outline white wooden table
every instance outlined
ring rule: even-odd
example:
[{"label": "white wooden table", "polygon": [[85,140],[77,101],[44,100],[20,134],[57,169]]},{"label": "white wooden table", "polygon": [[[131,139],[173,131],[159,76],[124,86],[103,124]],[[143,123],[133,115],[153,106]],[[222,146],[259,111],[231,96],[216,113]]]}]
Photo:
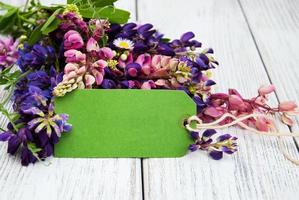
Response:
[{"label": "white wooden table", "polygon": [[[22,167],[19,160],[6,154],[6,144],[0,143],[0,199],[6,200],[49,199],[96,199],[111,200],[115,199],[128,200],[162,200],[228,199],[280,200],[278,199],[299,200],[299,167],[285,160],[277,146],[277,139],[263,136],[256,136],[247,131],[231,128],[226,131],[239,136],[239,152],[232,156],[226,156],[222,161],[215,161],[200,152],[187,155],[183,158],[169,159],[51,159],[51,166],[45,166],[40,163],[26,167]],[[229,88],[235,88],[248,97],[254,96],[259,85],[273,83],[277,88],[277,96],[271,97],[271,103],[275,104],[279,101],[290,99],[299,101],[299,0],[293,0],[183,0],[120,0],[117,5],[132,12],[132,21],[153,23],[162,32],[172,38],[178,37],[185,31],[193,30],[206,47],[213,47],[220,65],[215,71],[215,79],[218,83],[215,91],[225,91]],[[298,149],[293,138],[285,139],[284,146],[293,157],[299,158]],[[7,1],[8,2],[21,5],[25,0]],[[42,3],[63,3],[63,0],[47,1]],[[7,123],[2,116],[0,120],[2,127]],[[281,125],[281,130],[290,131],[287,126]],[[297,118],[296,125],[292,130],[299,130]]]}]

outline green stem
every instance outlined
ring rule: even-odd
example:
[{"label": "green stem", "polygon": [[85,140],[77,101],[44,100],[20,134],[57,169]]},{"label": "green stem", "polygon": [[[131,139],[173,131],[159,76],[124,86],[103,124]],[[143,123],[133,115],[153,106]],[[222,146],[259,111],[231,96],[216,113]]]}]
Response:
[{"label": "green stem", "polygon": [[30,0],[26,0],[24,7],[23,12],[25,12],[28,6]]}]

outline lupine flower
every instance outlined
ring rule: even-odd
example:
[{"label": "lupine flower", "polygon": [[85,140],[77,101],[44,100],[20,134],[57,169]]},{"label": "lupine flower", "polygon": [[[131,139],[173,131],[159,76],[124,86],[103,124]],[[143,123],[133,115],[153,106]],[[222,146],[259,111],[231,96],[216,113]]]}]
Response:
[{"label": "lupine flower", "polygon": [[281,103],[280,103],[278,108],[280,109],[278,110],[284,112],[293,111],[298,107],[296,103],[292,101],[286,101]]},{"label": "lupine flower", "polygon": [[223,153],[231,154],[237,151],[237,146],[236,142],[237,138],[232,136],[229,134],[225,134],[221,135],[214,139],[213,137],[217,132],[213,129],[207,129],[201,134],[197,132],[190,132],[190,136],[195,140],[194,144],[189,145],[189,150],[192,152],[199,150],[207,151],[212,158],[216,160],[218,160],[222,158],[223,157]]},{"label": "lupine flower", "polygon": [[91,51],[99,52],[100,48],[97,41],[93,38],[91,36],[88,41],[86,47],[87,52],[93,52]]},{"label": "lupine flower", "polygon": [[108,20],[100,19],[91,19],[89,22],[89,27],[91,30],[93,34],[92,36],[95,40],[99,40],[101,38],[105,35],[106,31],[108,31],[110,27],[110,24]]},{"label": "lupine flower", "polygon": [[37,134],[41,132],[42,130],[46,130],[48,137],[51,137],[52,134],[56,134],[59,138],[60,137],[62,132],[69,132],[71,129],[71,125],[66,122],[68,120],[68,116],[64,114],[55,114],[54,111],[54,107],[52,103],[51,103],[48,108],[48,112],[43,112],[43,111],[36,107],[32,107],[28,109],[23,111],[26,115],[27,114],[31,115],[36,117],[29,122],[28,121],[29,129],[33,130]]},{"label": "lupine flower", "polygon": [[15,63],[17,60],[18,56],[18,52],[17,50],[19,42],[16,40],[14,41],[12,37],[8,36],[6,37],[0,36],[0,70]]},{"label": "lupine flower", "polygon": [[125,69],[126,74],[128,77],[132,77],[133,78],[139,76],[141,72],[141,66],[137,63],[131,63],[127,65]]},{"label": "lupine flower", "polygon": [[258,91],[259,95],[264,96],[269,94],[275,91],[275,86],[273,85],[269,85],[267,86],[263,86],[258,89]]},{"label": "lupine flower", "polygon": [[71,30],[67,32],[64,36],[64,47],[66,50],[73,49],[78,49],[82,48],[84,44],[83,40],[81,36],[77,31]]},{"label": "lupine flower", "polygon": [[[58,18],[62,20],[62,22],[59,26],[58,31],[64,32],[63,33],[63,35],[67,32],[71,30],[77,30],[85,34],[85,35],[89,35],[88,25],[87,24],[78,13],[74,12],[66,12],[62,14],[64,15],[58,15]],[[61,35],[61,33],[58,33],[58,35]]]},{"label": "lupine flower", "polygon": [[65,51],[64,55],[66,58],[66,62],[81,63],[85,64],[86,62],[86,54],[85,54],[80,51],[74,49],[70,49],[70,50]]},{"label": "lupine flower", "polygon": [[28,149],[28,145],[33,141],[33,137],[30,131],[26,128],[20,128],[16,135],[10,131],[5,132],[0,134],[0,141],[8,141],[8,147],[7,152],[12,155],[15,155],[18,150],[21,149],[21,162],[23,166],[27,166],[30,163],[35,163],[37,160],[36,156],[34,156],[32,152]]},{"label": "lupine flower", "polygon": [[53,91],[53,95],[56,96],[63,96],[68,92],[70,92],[78,88],[82,88],[81,89],[85,88],[85,85],[83,81],[84,74],[86,73],[86,67],[84,66],[80,66],[79,64],[75,63],[69,63],[65,66],[63,80],[59,83],[56,86]]},{"label": "lupine flower", "polygon": [[18,65],[21,69],[24,72],[30,69],[33,69],[38,70],[43,66],[45,66],[49,68],[53,65],[56,59],[55,56],[55,50],[50,46],[45,46],[38,44],[36,44],[32,46],[25,44],[23,49],[19,49],[19,58],[17,62]]},{"label": "lupine flower", "polygon": [[201,43],[196,40],[190,40],[195,37],[195,34],[192,32],[187,32],[183,34],[179,40],[173,40],[170,44],[171,47],[177,52],[181,52],[186,51],[187,46],[193,50],[195,50],[195,48],[201,47]]}]

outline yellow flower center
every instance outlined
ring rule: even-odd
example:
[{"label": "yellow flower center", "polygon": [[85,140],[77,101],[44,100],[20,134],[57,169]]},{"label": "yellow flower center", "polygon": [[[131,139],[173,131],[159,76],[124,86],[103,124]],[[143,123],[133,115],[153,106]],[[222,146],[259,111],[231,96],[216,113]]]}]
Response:
[{"label": "yellow flower center", "polygon": [[124,41],[120,41],[119,43],[119,47],[127,49],[129,48],[129,44],[128,43]]}]

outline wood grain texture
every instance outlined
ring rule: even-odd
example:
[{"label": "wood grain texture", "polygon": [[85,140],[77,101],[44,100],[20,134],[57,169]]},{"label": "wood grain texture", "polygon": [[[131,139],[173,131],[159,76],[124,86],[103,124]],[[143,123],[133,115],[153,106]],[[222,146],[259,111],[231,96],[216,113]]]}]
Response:
[{"label": "wood grain texture", "polygon": [[[102,199],[106,200],[115,199],[138,200],[142,199],[141,168],[140,159],[63,159],[51,158],[47,160],[52,163],[48,166],[44,165],[48,162],[35,164],[28,167],[22,167],[19,159],[9,155],[6,153],[7,145],[0,142],[0,190],[1,192],[0,199],[7,200],[17,200],[22,199],[26,200],[55,199],[61,199],[65,200],[70,199],[86,200],[93,199],[97,200]],[[122,5],[123,9],[129,9],[133,14],[136,11],[130,9],[134,8],[134,0]],[[53,1],[47,1],[43,0],[42,3],[49,5],[52,3],[64,3],[64,1],[57,0]],[[4,116],[0,116],[0,126],[4,127],[7,122],[4,118]],[[8,3],[19,3],[16,5],[22,5],[22,1],[16,1],[12,2],[6,1]],[[5,94],[0,89],[0,100]]]},{"label": "wood grain texture", "polygon": [[[278,97],[280,101],[293,100],[299,103],[299,54],[298,56],[299,48],[299,1],[286,0],[274,0],[270,1],[264,0],[241,0],[240,2],[242,6],[259,49],[266,68],[272,81],[276,85]],[[297,117],[293,130],[299,133],[299,118]],[[296,138],[298,145],[299,143],[299,138]]]},{"label": "wood grain texture", "polygon": [[[297,199],[299,193],[297,189],[299,172],[296,166],[285,160],[277,147],[277,139],[264,136],[252,136],[250,132],[232,128],[225,131],[239,136],[239,152],[231,157],[227,156],[221,161],[213,161],[203,153],[198,152],[179,159],[147,159],[143,161],[144,181],[144,195],[146,200],[169,199],[275,199]],[[216,1],[194,0],[187,1],[175,0],[151,1],[139,0],[138,15],[138,20],[144,22],[151,22],[169,38],[179,37],[181,32],[193,30],[206,47],[213,47],[216,53],[216,57],[221,64],[215,71],[215,80],[219,83],[216,91],[225,91],[229,88],[236,88],[245,96],[250,97],[256,94],[256,90],[260,85],[270,83],[258,54],[237,0]],[[298,152],[291,138],[286,140],[285,146],[292,155],[298,158]],[[273,96],[270,103],[277,104],[277,100]],[[286,126],[280,125],[281,130],[288,131]]]}]

